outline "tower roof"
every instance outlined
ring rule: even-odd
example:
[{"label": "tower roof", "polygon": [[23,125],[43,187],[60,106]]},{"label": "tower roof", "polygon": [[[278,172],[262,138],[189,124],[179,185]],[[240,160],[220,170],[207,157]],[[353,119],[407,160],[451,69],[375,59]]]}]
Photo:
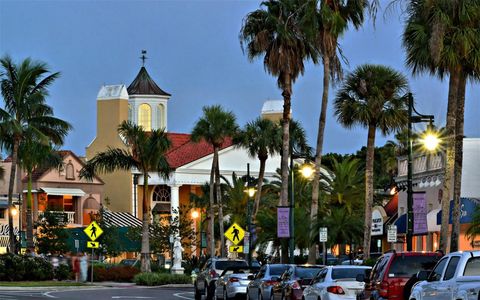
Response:
[{"label": "tower roof", "polygon": [[142,66],[138,74],[134,80],[127,89],[129,95],[153,95],[168,96],[172,95],[162,90],[153,80],[148,73],[145,67]]}]

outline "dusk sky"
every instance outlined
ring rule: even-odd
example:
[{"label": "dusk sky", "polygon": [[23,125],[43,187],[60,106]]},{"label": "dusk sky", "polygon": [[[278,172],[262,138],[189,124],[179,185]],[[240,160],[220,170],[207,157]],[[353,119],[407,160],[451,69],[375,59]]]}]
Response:
[{"label": "dusk sky", "polygon": [[[259,116],[263,102],[269,99],[281,99],[281,91],[277,88],[276,79],[265,72],[262,58],[251,64],[242,52],[238,37],[243,18],[250,12],[258,8],[260,1],[199,0],[183,1],[135,1],[131,0],[103,1],[44,1],[0,0],[0,55],[10,54],[17,63],[27,57],[47,62],[52,71],[59,71],[63,74],[51,87],[48,102],[54,109],[55,115],[70,122],[75,129],[69,134],[64,147],[84,156],[86,147],[96,135],[96,96],[102,84],[130,84],[141,67],[140,53],[143,48],[148,51],[147,70],[160,87],[172,95],[168,105],[168,131],[189,133],[202,112],[201,106],[219,104],[235,113],[241,126]],[[404,65],[405,54],[401,46],[403,19],[398,10],[385,15],[381,10],[374,29],[369,19],[359,31],[350,30],[341,40],[341,45],[350,64],[344,68],[347,73],[362,63],[386,64],[408,75],[411,89],[415,96],[417,110],[422,113],[435,115],[437,126],[445,125],[448,83],[427,75],[413,78]],[[298,79],[293,88],[293,115],[306,128],[311,146],[316,144],[322,87],[322,67],[307,63],[305,75]],[[366,145],[367,133],[362,127],[352,130],[344,129],[337,123],[332,111],[333,90],[330,99],[324,147],[324,152],[352,153]],[[467,137],[480,137],[479,84],[468,84],[465,113],[465,133]],[[377,133],[377,146],[383,145],[387,139]],[[388,2],[382,1],[383,9]]]}]

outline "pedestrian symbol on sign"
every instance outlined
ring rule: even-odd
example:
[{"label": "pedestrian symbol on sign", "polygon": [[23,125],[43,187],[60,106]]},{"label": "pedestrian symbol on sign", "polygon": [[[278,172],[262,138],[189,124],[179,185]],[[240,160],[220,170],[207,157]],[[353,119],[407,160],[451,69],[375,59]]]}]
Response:
[{"label": "pedestrian symbol on sign", "polygon": [[233,227],[232,233],[233,235],[233,240],[231,241],[235,242],[235,240],[236,240],[240,241],[239,236],[239,231],[234,225]]},{"label": "pedestrian symbol on sign", "polygon": [[91,241],[95,241],[96,239],[102,235],[103,231],[98,224],[94,221],[92,221],[84,230],[85,234],[88,236]]}]

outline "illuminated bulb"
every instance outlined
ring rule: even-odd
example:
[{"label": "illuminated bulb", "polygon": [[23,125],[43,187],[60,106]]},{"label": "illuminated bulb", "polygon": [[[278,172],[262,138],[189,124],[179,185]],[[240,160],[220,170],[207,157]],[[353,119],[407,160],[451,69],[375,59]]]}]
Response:
[{"label": "illuminated bulb", "polygon": [[426,134],[422,141],[426,149],[430,150],[431,151],[435,150],[438,146],[440,142],[440,141],[437,135],[430,132]]},{"label": "illuminated bulb", "polygon": [[199,217],[199,215],[198,211],[194,210],[191,215],[193,219],[195,219]]},{"label": "illuminated bulb", "polygon": [[313,174],[315,172],[314,168],[310,165],[304,165],[300,170],[301,173],[303,177],[308,178],[310,178]]}]

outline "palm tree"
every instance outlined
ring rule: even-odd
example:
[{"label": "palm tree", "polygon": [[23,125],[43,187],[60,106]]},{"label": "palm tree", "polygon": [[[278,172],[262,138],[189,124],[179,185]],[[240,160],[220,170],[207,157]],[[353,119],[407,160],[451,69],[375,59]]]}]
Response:
[{"label": "palm tree", "polygon": [[334,158],[333,161],[333,165],[331,173],[332,178],[329,183],[331,191],[330,203],[335,205],[344,207],[350,214],[362,207],[361,203],[362,195],[364,192],[364,184],[363,186],[364,175],[360,168],[360,160],[352,157],[349,157],[339,162]]},{"label": "palm tree", "polygon": [[[351,23],[357,30],[363,23],[365,10],[368,4],[368,0],[319,0],[319,4],[317,14],[317,24],[318,30],[316,38],[316,44],[322,57],[323,67],[323,86],[322,101],[317,138],[315,161],[315,171],[312,190],[312,205],[310,219],[311,224],[316,224],[319,193],[318,185],[320,173],[323,148],[323,144],[330,83],[330,79],[341,79],[343,75],[341,64],[339,57],[339,47],[338,40],[347,30]],[[308,262],[314,264],[316,259],[316,249],[314,244],[310,246]]]},{"label": "palm tree", "polygon": [[[8,197],[8,206],[12,207],[12,199],[18,161],[18,154],[19,146],[24,139],[27,132],[33,133],[36,139],[45,143],[51,142],[56,145],[62,145],[65,137],[71,128],[70,124],[53,116],[53,109],[44,102],[48,94],[48,88],[60,74],[55,72],[51,75],[45,63],[32,61],[29,57],[20,64],[15,64],[9,56],[4,56],[0,61],[2,70],[1,91],[5,104],[5,109],[0,108],[0,131],[2,135],[0,139],[1,147],[8,151],[12,160],[9,182]],[[9,250],[13,253],[15,249],[15,243],[12,217],[9,213]]]},{"label": "palm tree", "polygon": [[246,149],[251,158],[256,156],[259,160],[260,164],[257,187],[257,191],[255,197],[255,203],[253,213],[253,220],[255,221],[259,208],[262,191],[266,162],[269,156],[270,155],[274,155],[281,151],[281,140],[278,139],[280,128],[276,123],[268,119],[258,118],[256,120],[246,124],[244,129],[240,131],[235,141],[238,146]]},{"label": "palm tree", "polygon": [[446,162],[444,180],[442,204],[442,219],[440,243],[439,248],[446,252],[448,235],[449,206],[451,193],[452,179],[453,183],[454,206],[451,239],[451,252],[458,249],[461,174],[463,147],[463,133],[465,90],[467,78],[478,78],[480,66],[480,34],[478,30],[480,23],[480,2],[464,0],[452,1],[447,0],[435,1],[420,0],[418,1],[410,1],[407,7],[407,21],[403,36],[403,43],[407,56],[406,63],[412,70],[412,74],[417,74],[427,72],[442,79],[449,75],[449,86],[446,129]]},{"label": "palm tree", "polygon": [[27,249],[33,252],[35,248],[33,241],[33,231],[32,208],[32,173],[38,168],[43,168],[60,167],[62,163],[62,157],[54,150],[53,145],[47,144],[43,144],[35,140],[33,136],[23,140],[19,147],[18,156],[20,161],[19,166],[27,172],[27,202],[26,221],[27,229],[26,233]]},{"label": "palm tree", "polygon": [[171,144],[164,129],[153,130],[146,132],[142,126],[139,126],[129,121],[123,121],[118,128],[118,133],[123,139],[128,149],[110,148],[103,152],[98,153],[90,160],[85,165],[80,172],[80,177],[90,180],[98,173],[109,173],[119,170],[130,171],[135,168],[143,175],[143,197],[142,202],[143,210],[142,223],[141,264],[142,272],[151,272],[150,255],[149,228],[151,217],[151,205],[147,193],[149,189],[148,180],[150,171],[155,171],[164,178],[168,179],[170,171],[169,165],[165,155]]},{"label": "palm tree", "polygon": [[336,95],[334,106],[338,121],[346,128],[351,128],[358,125],[368,129],[367,150],[365,177],[365,213],[364,236],[364,257],[369,258],[372,210],[373,200],[373,171],[375,138],[376,130],[380,129],[383,136],[399,130],[407,124],[407,109],[406,98],[403,97],[408,88],[407,80],[403,75],[388,67],[380,65],[371,65],[367,64],[357,67],[352,73],[347,76],[346,80]]},{"label": "palm tree", "polygon": [[466,232],[466,236],[471,242],[473,248],[476,237],[480,235],[480,205],[477,205],[475,209],[474,213],[472,217],[472,221],[469,227]]},{"label": "palm tree", "polygon": [[[196,123],[192,131],[191,140],[198,143],[202,139],[212,145],[214,151],[213,155],[212,166],[210,177],[210,218],[214,221],[214,195],[216,198],[216,202],[218,206],[218,214],[220,231],[221,249],[221,256],[225,258],[224,239],[223,209],[222,205],[220,184],[219,157],[218,153],[221,147],[227,139],[232,137],[237,133],[238,129],[235,115],[230,111],[226,111],[219,105],[203,106],[203,115]],[[210,247],[210,256],[215,256],[214,226],[212,221],[210,231],[211,236]]]},{"label": "palm tree", "polygon": [[[268,0],[261,3],[262,8],[256,10],[248,14],[243,22],[240,34],[240,39],[242,47],[251,61],[258,57],[263,57],[264,67],[267,72],[278,78],[277,83],[282,92],[284,102],[282,122],[282,150],[281,154],[282,186],[279,202],[283,207],[288,204],[288,170],[289,148],[289,131],[291,108],[292,85],[300,74],[304,73],[304,61],[310,58],[316,63],[317,53],[313,41],[308,32],[311,27],[306,12],[311,11],[315,5],[315,1],[303,0]],[[286,260],[286,249],[282,249],[283,253],[282,259]]]}]

